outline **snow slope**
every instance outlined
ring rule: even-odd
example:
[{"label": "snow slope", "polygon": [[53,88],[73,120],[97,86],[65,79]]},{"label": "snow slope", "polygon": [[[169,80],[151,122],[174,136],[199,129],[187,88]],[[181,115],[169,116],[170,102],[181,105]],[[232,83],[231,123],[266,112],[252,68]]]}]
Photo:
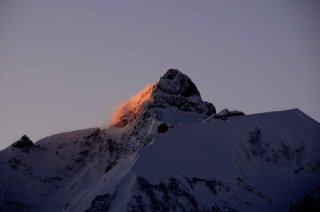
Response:
[{"label": "snow slope", "polygon": [[213,105],[202,100],[199,92],[189,77],[172,68],[156,83],[136,98],[128,101],[118,114],[113,125],[106,129],[95,128],[59,134],[42,139],[30,147],[20,148],[11,146],[0,152],[0,211],[69,211],[73,212],[84,211],[237,211],[292,211],[306,207],[306,197],[320,200],[320,124],[297,109],[249,115],[245,115],[241,112],[224,110],[217,114]]},{"label": "snow slope", "polygon": [[[175,127],[167,133],[159,136],[154,144],[141,149],[139,153],[140,157],[133,168],[135,175],[144,178],[151,185],[160,185],[164,183],[168,189],[173,180],[177,182],[180,188],[184,190],[188,195],[184,195],[184,199],[189,195],[193,197],[196,204],[192,205],[192,201],[183,201],[181,196],[177,201],[187,209],[211,210],[213,206],[219,210],[231,208],[241,211],[288,211],[290,204],[308,192],[320,185],[320,141],[320,125],[309,118],[298,110],[285,111],[231,118],[227,121],[213,120],[209,123],[191,123],[179,125]],[[137,189],[134,194],[136,196],[141,195],[148,208],[158,207],[162,210],[171,207],[167,204],[162,208],[160,203],[166,204],[162,196],[166,192],[159,190],[152,204],[147,191],[142,189]],[[168,191],[171,200],[175,198],[174,192]],[[261,132],[259,137],[255,132]]]}]

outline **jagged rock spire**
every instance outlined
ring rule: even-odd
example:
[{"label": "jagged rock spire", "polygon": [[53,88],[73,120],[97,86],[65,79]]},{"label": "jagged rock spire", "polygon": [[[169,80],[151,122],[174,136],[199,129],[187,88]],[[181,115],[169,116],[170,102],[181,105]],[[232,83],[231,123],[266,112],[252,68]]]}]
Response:
[{"label": "jagged rock spire", "polygon": [[169,69],[160,79],[160,80],[157,86],[162,92],[173,95],[179,95],[179,94],[185,97],[189,97],[194,95],[199,96],[200,96],[200,92],[198,90],[196,86],[189,77],[178,70],[176,69]]}]

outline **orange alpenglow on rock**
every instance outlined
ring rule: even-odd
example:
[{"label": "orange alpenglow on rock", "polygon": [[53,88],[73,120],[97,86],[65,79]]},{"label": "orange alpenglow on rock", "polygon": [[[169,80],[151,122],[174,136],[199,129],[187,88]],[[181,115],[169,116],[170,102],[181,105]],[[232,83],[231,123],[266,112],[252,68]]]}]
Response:
[{"label": "orange alpenglow on rock", "polygon": [[148,102],[152,101],[152,95],[154,91],[156,86],[154,85],[149,85],[137,94],[129,99],[129,100],[120,105],[116,110],[116,111],[112,119],[112,125],[116,126],[117,127],[122,127],[126,125],[136,118],[140,115],[141,115]]}]

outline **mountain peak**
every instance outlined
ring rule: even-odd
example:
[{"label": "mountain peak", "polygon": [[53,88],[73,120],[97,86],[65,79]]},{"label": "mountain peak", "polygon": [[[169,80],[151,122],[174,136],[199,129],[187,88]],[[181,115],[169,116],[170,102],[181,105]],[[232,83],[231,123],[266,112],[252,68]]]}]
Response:
[{"label": "mountain peak", "polygon": [[161,91],[172,95],[172,94],[176,95],[180,94],[185,97],[194,96],[192,95],[200,96],[200,92],[198,90],[196,86],[189,77],[178,70],[176,69],[169,69],[160,79],[159,84],[158,82],[158,87]]},{"label": "mountain peak", "polygon": [[156,115],[159,115],[160,111],[169,107],[174,107],[181,111],[188,112],[195,112],[204,116],[213,115],[216,111],[212,103],[202,101],[200,93],[196,86],[188,76],[176,69],[169,69],[160,79],[157,83],[148,86],[137,94],[124,103],[117,109],[112,121],[114,127],[125,127],[147,112],[150,114],[156,113]]}]

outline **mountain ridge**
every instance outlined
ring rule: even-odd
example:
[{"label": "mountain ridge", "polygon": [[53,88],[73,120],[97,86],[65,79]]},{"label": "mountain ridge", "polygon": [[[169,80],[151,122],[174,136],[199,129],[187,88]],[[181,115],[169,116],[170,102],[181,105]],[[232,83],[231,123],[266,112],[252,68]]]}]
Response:
[{"label": "mountain ridge", "polygon": [[[246,115],[242,112],[223,110],[217,114],[213,104],[202,101],[200,93],[189,77],[177,70],[171,69],[158,81],[169,88],[157,89],[157,83],[147,90],[147,98],[130,99],[129,103],[136,102],[139,108],[126,106],[125,117],[122,125],[112,124],[105,129],[93,128],[57,134],[41,139],[32,145],[24,146],[11,146],[0,152],[0,211],[84,211],[88,212],[99,211],[297,211],[304,207],[317,207],[316,202],[320,200],[320,162],[320,124],[298,109]],[[309,194],[314,198],[314,206],[304,200]]]}]

